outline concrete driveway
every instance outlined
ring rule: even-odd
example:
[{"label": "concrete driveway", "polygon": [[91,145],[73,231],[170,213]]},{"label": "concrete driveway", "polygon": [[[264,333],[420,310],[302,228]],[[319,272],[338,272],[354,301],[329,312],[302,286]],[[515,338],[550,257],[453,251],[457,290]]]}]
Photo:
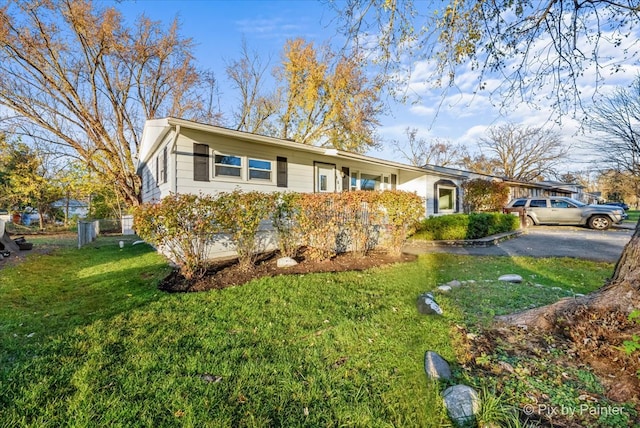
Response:
[{"label": "concrete driveway", "polygon": [[620,256],[624,247],[633,234],[634,228],[614,228],[604,231],[597,231],[585,228],[569,226],[532,226],[523,234],[518,237],[510,239],[488,247],[459,247],[455,246],[439,247],[429,247],[416,242],[407,246],[406,252],[417,254],[432,252],[442,252],[458,254],[547,257],[571,257],[599,261],[616,262]]}]

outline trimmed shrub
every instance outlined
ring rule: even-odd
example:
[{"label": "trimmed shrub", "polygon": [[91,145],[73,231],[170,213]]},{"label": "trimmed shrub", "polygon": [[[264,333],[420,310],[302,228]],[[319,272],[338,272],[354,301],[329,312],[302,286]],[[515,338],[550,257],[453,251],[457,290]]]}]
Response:
[{"label": "trimmed shrub", "polygon": [[274,199],[275,207],[272,219],[272,223],[278,234],[278,243],[280,252],[283,257],[295,257],[301,241],[300,231],[296,224],[296,218],[299,212],[299,205],[298,201],[301,196],[299,193],[285,192],[276,194]]},{"label": "trimmed shrub", "polygon": [[275,209],[276,194],[255,191],[245,192],[238,190],[231,192],[223,192],[218,194],[215,200],[217,207],[222,215],[217,220],[223,232],[229,234],[236,248],[239,264],[246,269],[251,269],[254,265],[256,256],[259,252],[258,243],[256,239],[259,228],[262,222],[271,218]]},{"label": "trimmed shrub", "polygon": [[493,181],[482,179],[473,179],[466,181],[462,184],[464,199],[463,205],[465,213],[474,212],[500,212],[507,203],[509,196],[509,186],[502,182]]},{"label": "trimmed shrub", "polygon": [[417,194],[395,190],[393,191],[384,191],[377,194],[377,204],[382,210],[383,220],[379,223],[386,226],[390,241],[387,248],[390,253],[396,255],[400,255],[404,244],[408,236],[415,232],[420,220],[424,215],[424,206],[423,201]]},{"label": "trimmed shrub", "polygon": [[408,234],[412,232],[423,213],[422,199],[414,194],[399,191],[369,192],[364,191],[326,194],[309,194],[246,192],[237,191],[220,193],[215,196],[171,195],[154,204],[143,204],[134,211],[134,228],[143,239],[167,252],[170,258],[177,263],[184,277],[190,279],[201,276],[206,272],[211,244],[228,234],[236,249],[240,265],[248,269],[253,268],[260,245],[257,239],[261,223],[270,219],[277,232],[280,249],[284,256],[295,256],[300,246],[306,246],[309,258],[316,260],[326,260],[350,247],[353,252],[363,255],[376,244],[378,231],[385,230],[389,236],[384,246],[390,253],[399,254]]},{"label": "trimmed shrub", "polygon": [[466,238],[469,224],[469,216],[465,214],[453,214],[434,217],[434,215],[422,221],[417,232],[413,237],[427,240],[457,240]]},{"label": "trimmed shrub", "polygon": [[455,214],[429,218],[424,220],[421,224],[419,230],[413,238],[429,240],[448,240],[477,239],[496,234],[517,230],[520,226],[519,217],[510,214],[494,213],[474,213],[470,214]]},{"label": "trimmed shrub", "polygon": [[144,204],[136,208],[134,212],[134,229],[140,237],[151,244],[168,252],[171,259],[179,266],[181,274],[187,279],[191,279],[203,276],[206,271],[209,246],[213,243],[215,236],[223,231],[217,221],[221,214],[214,198],[208,196],[184,195],[171,195],[154,204]]}]

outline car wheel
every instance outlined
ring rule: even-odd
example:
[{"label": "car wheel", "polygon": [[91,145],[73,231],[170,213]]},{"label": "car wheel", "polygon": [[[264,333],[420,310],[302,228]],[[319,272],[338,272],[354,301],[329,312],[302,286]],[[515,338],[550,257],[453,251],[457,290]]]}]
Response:
[{"label": "car wheel", "polygon": [[611,224],[611,221],[608,216],[597,215],[592,217],[591,217],[588,222],[589,227],[593,229],[600,230],[605,230],[609,228]]},{"label": "car wheel", "polygon": [[525,221],[524,224],[527,228],[532,226],[536,224],[534,223],[533,219],[529,216],[528,215],[525,217]]}]

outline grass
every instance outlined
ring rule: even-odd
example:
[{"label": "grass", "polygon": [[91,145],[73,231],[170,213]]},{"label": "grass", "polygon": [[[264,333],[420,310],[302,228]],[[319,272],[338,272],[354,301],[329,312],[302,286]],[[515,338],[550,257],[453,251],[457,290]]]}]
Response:
[{"label": "grass", "polygon": [[[449,425],[440,396],[441,386],[427,381],[423,368],[424,351],[433,349],[450,361],[462,360],[458,324],[473,330],[495,315],[544,304],[578,292],[587,292],[600,286],[613,270],[611,264],[563,259],[546,259],[460,256],[445,254],[422,255],[416,262],[376,268],[368,271],[278,277],[255,280],[243,286],[203,293],[167,294],[157,291],[157,283],[169,271],[163,260],[146,245],[118,247],[116,238],[102,238],[82,250],[69,249],[42,256],[36,256],[17,266],[0,270],[0,426],[407,426],[440,427]],[[414,300],[421,293],[453,279],[477,281],[447,294],[435,294],[446,314],[440,318],[418,315]],[[519,273],[526,279],[523,285],[506,285],[495,280],[502,273]],[[456,379],[464,379],[464,370],[454,363]]]},{"label": "grass", "polygon": [[626,212],[628,214],[628,218],[623,222],[637,223],[639,221],[640,217],[640,211],[636,210],[630,210]]}]

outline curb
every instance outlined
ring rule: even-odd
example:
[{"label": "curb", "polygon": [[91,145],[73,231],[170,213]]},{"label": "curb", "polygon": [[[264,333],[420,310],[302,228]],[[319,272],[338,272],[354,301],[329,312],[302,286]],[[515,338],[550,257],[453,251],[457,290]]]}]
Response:
[{"label": "curb", "polygon": [[488,247],[496,245],[500,242],[518,237],[521,235],[526,233],[526,230],[521,229],[519,230],[502,233],[478,239],[452,240],[439,240],[435,241],[419,240],[411,240],[407,242],[407,245],[411,247],[481,247]]}]

